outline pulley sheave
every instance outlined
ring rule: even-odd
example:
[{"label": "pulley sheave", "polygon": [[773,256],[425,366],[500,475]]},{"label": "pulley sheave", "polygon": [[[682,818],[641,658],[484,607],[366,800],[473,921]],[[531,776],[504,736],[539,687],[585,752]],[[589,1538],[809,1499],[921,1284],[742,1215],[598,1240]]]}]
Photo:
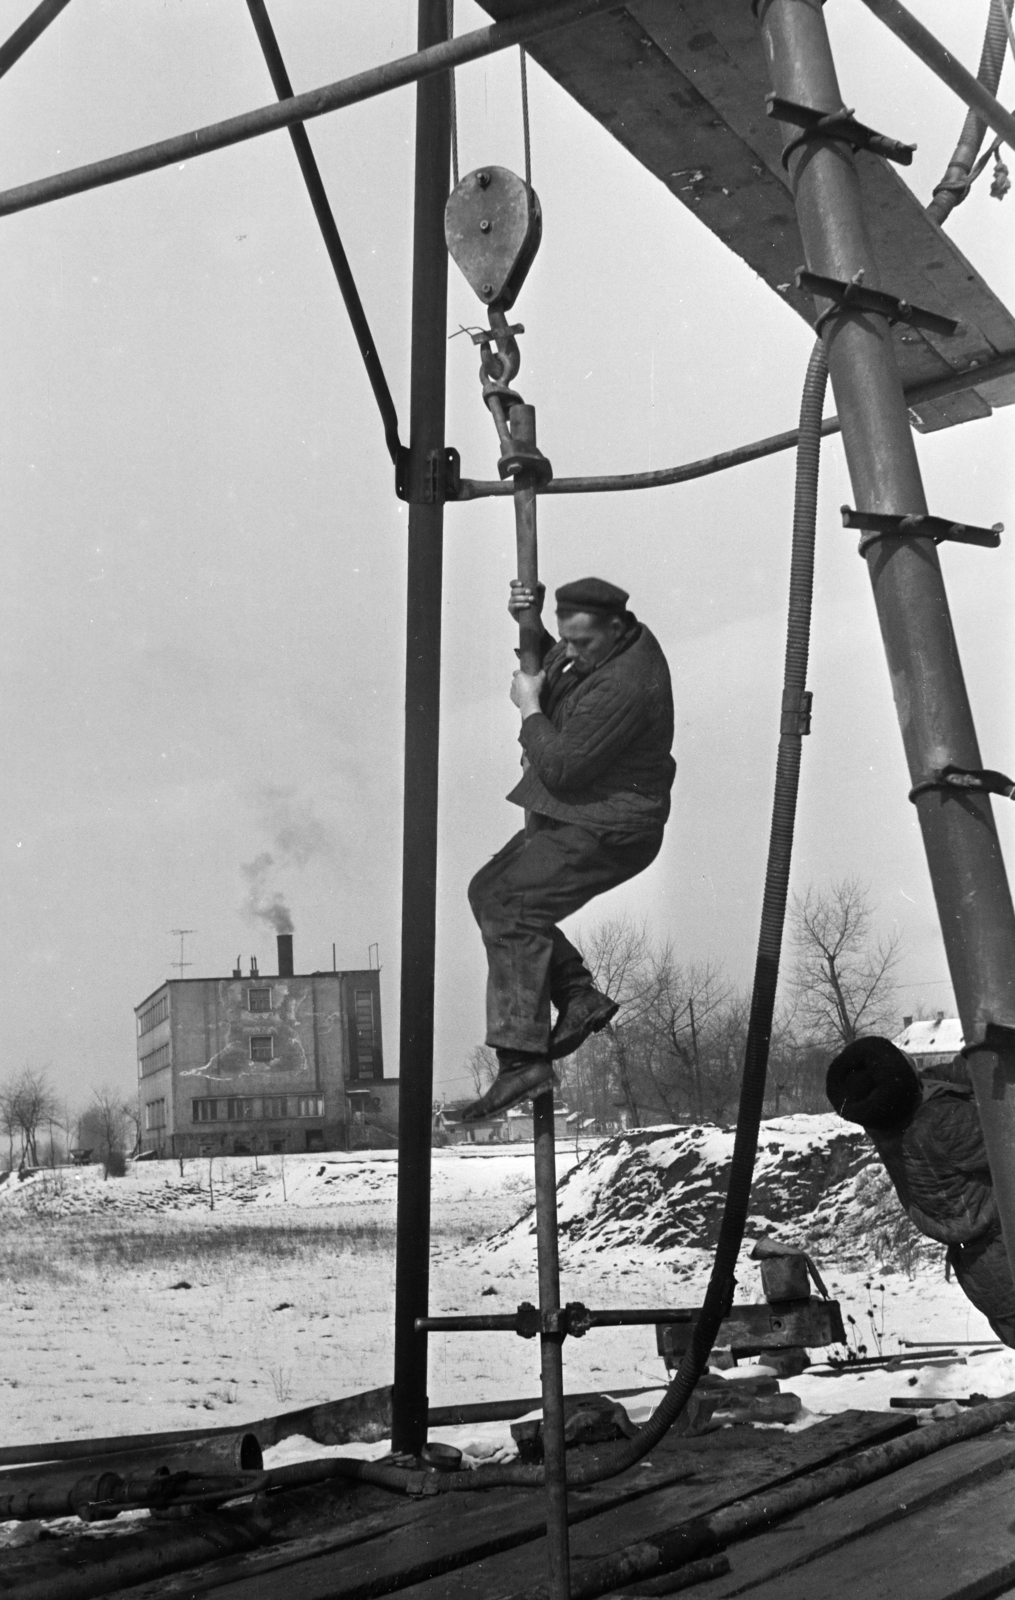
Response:
[{"label": "pulley sheave", "polygon": [[504,167],[487,166],[463,176],[450,195],[445,210],[445,233],[448,251],[477,295],[485,304],[507,310],[512,306],[536,254],[541,236],[541,209],[535,191],[522,179]]}]

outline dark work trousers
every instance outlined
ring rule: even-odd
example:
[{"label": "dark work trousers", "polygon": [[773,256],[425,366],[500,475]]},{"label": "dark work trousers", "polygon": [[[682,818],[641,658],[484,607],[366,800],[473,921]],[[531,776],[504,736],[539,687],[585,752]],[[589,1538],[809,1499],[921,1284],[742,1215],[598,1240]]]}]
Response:
[{"label": "dark work trousers", "polygon": [[559,1008],[571,995],[594,982],[581,955],[556,926],[557,921],[582,908],[591,898],[632,878],[647,867],[659,852],[664,831],[658,823],[640,831],[600,830],[529,813],[525,827],[475,875],[469,887],[469,899],[486,947],[489,972],[487,990],[487,1044],[495,1048],[545,1054],[550,1041],[551,1002]]}]

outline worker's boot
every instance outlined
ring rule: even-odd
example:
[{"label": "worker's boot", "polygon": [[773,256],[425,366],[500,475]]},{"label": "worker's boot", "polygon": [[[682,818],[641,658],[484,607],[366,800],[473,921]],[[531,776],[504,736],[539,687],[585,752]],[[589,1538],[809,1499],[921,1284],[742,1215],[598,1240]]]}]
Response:
[{"label": "worker's boot", "polygon": [[559,1013],[550,1037],[549,1054],[553,1061],[573,1054],[588,1037],[604,1028],[618,1012],[620,1004],[592,986],[580,990],[568,997]]},{"label": "worker's boot", "polygon": [[526,1052],[497,1049],[498,1073],[492,1085],[480,1098],[468,1106],[461,1114],[463,1121],[476,1121],[506,1110],[522,1101],[539,1095],[558,1086],[559,1082],[546,1056]]}]

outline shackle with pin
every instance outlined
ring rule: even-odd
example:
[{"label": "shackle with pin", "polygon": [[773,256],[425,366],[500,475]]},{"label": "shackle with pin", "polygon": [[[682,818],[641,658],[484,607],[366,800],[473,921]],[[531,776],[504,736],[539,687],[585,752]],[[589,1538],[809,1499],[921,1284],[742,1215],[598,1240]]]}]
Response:
[{"label": "shackle with pin", "polygon": [[[522,584],[535,591],[538,584],[538,559],[536,502],[538,486],[552,479],[552,466],[536,445],[535,407],[527,405],[512,385],[521,364],[517,336],[525,331],[521,324],[509,324],[507,318],[540,244],[542,221],[540,203],[531,185],[504,167],[488,166],[465,175],[450,193],[445,212],[445,235],[449,253],[489,313],[489,328],[465,330],[480,350],[482,395],[496,426],[500,447],[499,472],[502,479],[512,478],[516,525],[517,575]],[[522,671],[534,675],[539,671],[542,624],[536,607],[530,607],[519,616],[519,660]]]}]

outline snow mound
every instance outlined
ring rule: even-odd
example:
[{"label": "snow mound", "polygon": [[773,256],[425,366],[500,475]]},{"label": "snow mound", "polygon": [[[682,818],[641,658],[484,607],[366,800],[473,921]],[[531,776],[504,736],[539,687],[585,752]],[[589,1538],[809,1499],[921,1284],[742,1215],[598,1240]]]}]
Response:
[{"label": "snow mound", "polygon": [[[712,1125],[635,1129],[608,1139],[557,1183],[560,1246],[571,1256],[632,1252],[678,1257],[686,1250],[715,1250],[728,1186],[735,1131]],[[841,1264],[877,1261],[883,1266],[915,1264],[924,1246],[907,1220],[866,1135],[832,1114],[779,1117],[761,1124],[747,1232],[748,1237],[766,1237],[832,1257]],[[535,1231],[534,1210],[493,1236],[483,1246],[484,1254],[530,1255]]]}]

